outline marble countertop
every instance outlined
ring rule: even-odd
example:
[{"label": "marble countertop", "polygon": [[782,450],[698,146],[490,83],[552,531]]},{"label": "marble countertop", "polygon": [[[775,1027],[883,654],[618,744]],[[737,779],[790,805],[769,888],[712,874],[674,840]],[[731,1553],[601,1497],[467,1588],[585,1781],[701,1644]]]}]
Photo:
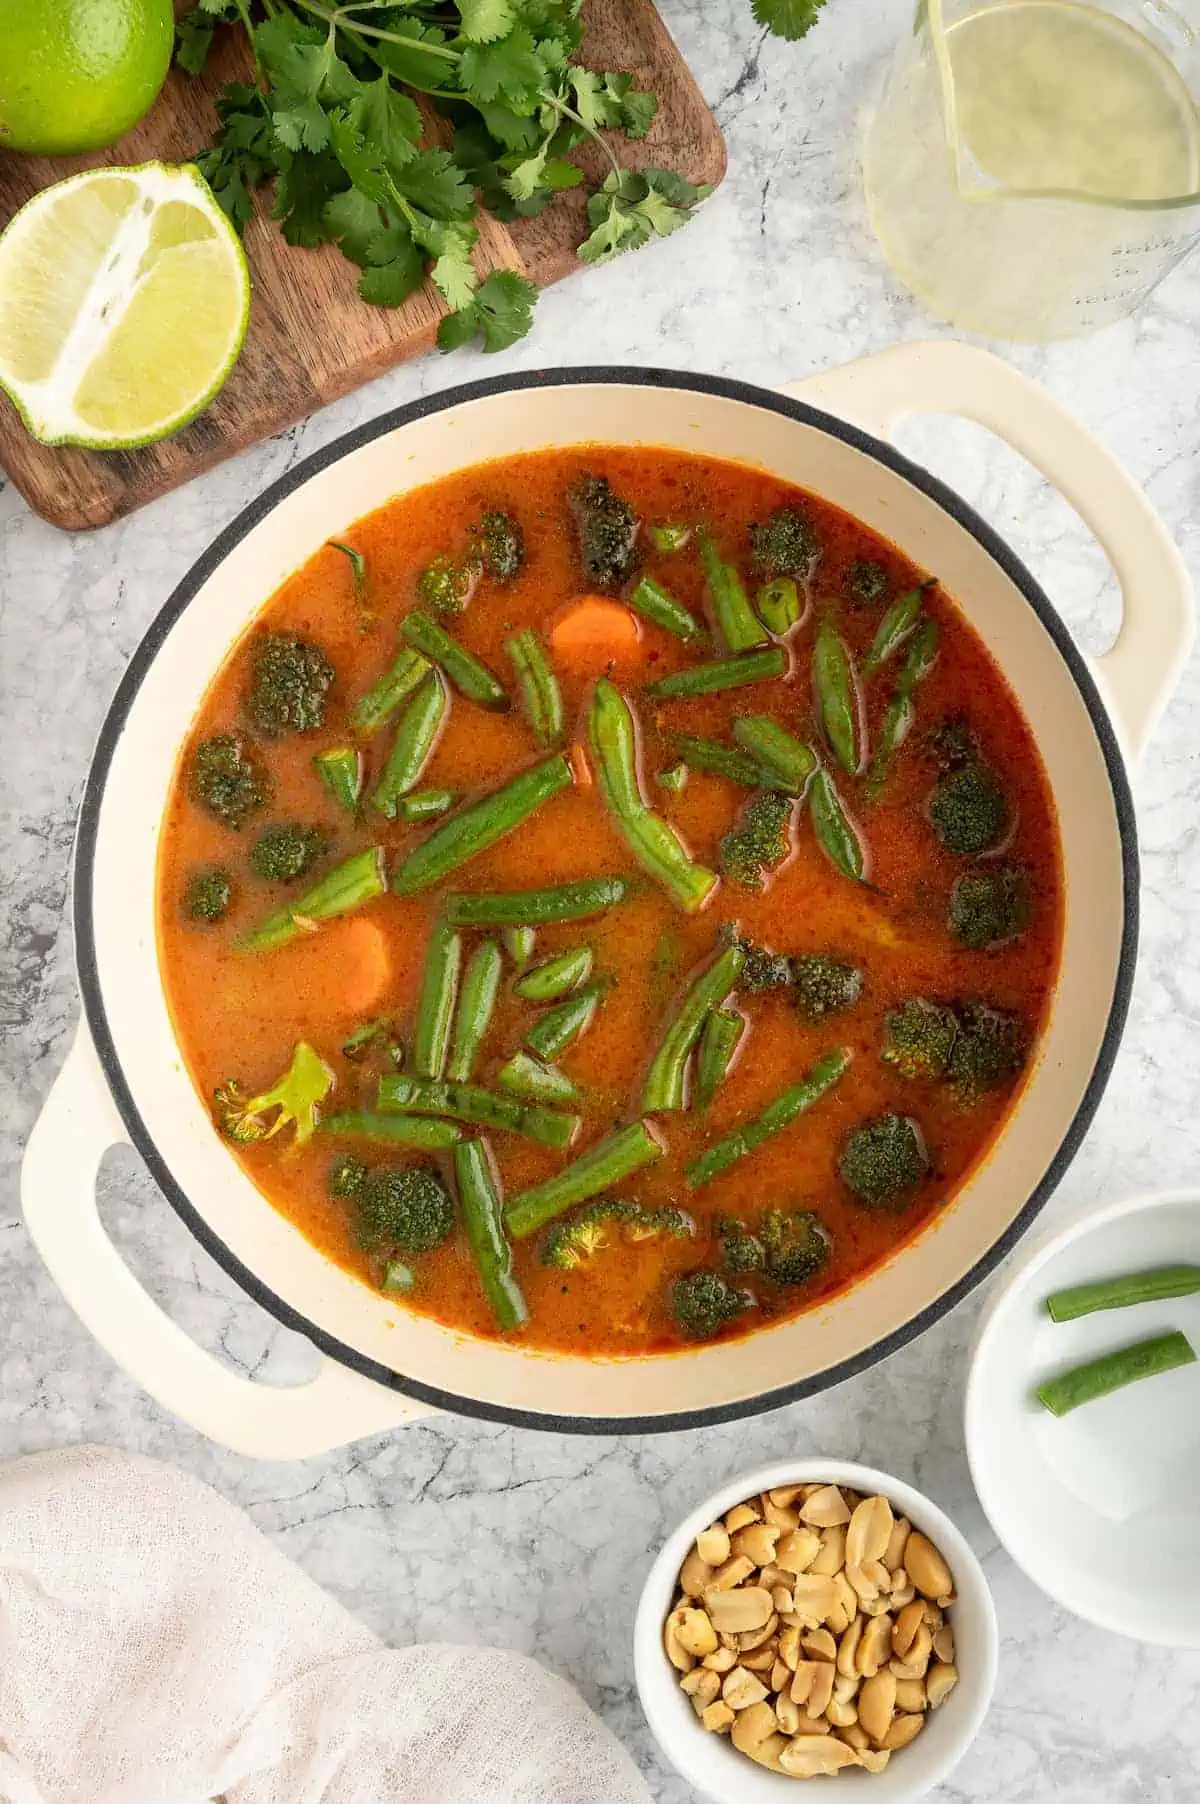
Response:
[{"label": "marble countertop", "polygon": [[[1194,1798],[1200,1753],[1200,1656],[1146,1650],[1078,1623],[1039,1594],[998,1548],[971,1492],[959,1426],[964,1354],[980,1303],[976,1296],[886,1363],[818,1398],[751,1422],[658,1438],[561,1438],[442,1418],[299,1465],[257,1465],[216,1449],[168,1417],[110,1364],[66,1308],[26,1240],[16,1201],[20,1149],[69,1041],[78,1006],[64,909],[74,820],[97,727],[131,651],[173,584],[245,501],[299,458],[384,408],[475,375],[554,362],[666,364],[774,383],[904,340],[943,334],[881,266],[864,219],[856,166],[856,108],[886,48],[906,25],[907,0],[832,0],[819,30],[799,49],[763,37],[745,0],[665,0],[663,10],[729,137],[730,177],[694,226],[668,243],[559,285],[542,300],[533,337],[503,358],[430,358],[401,370],[98,535],[69,537],[42,524],[0,480],[0,1148],[0,1358],[0,1457],[91,1438],[173,1459],[242,1505],[275,1542],[387,1639],[486,1641],[531,1652],[576,1683],[630,1747],[662,1804],[684,1804],[693,1795],[656,1757],[631,1687],[631,1616],[652,1549],[698,1496],[749,1464],[790,1452],[858,1457],[914,1480],[953,1514],[983,1556],[999,1607],[1004,1646],[995,1705],[981,1736],[942,1794],[946,1799],[1171,1804]],[[1199,674],[1194,660],[1137,778],[1145,886],[1141,959],[1128,1032],[1095,1125],[1045,1217],[1050,1222],[1133,1186],[1187,1183],[1200,1155],[1195,1099],[1200,1082]],[[1004,351],[1076,411],[1143,484],[1199,575],[1200,260],[1171,276],[1142,317],[1079,343]],[[1102,555],[1073,514],[1021,460],[974,427],[929,420],[905,429],[903,446],[950,480],[1025,557],[1087,650],[1111,638],[1120,604]],[[103,1216],[131,1266],[184,1329],[248,1373],[286,1377],[308,1351],[239,1293],[190,1238],[129,1153],[104,1167]]]}]

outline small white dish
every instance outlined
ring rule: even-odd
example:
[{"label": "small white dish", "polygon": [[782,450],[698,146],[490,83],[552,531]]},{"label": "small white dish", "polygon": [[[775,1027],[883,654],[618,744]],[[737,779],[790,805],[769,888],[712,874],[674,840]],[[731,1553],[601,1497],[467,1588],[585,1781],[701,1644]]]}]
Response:
[{"label": "small white dish", "polygon": [[989,1301],[975,1338],[966,1394],[966,1443],[975,1487],[996,1534],[1013,1558],[1040,1587],[1068,1609],[1105,1629],[1146,1642],[1179,1647],[1200,1647],[1200,1570],[1194,1554],[1200,1532],[1200,1363],[1134,1384],[1056,1419],[1037,1402],[1033,1389],[1043,1379],[1101,1354],[1171,1330],[1182,1330],[1200,1353],[1200,1294],[1098,1313],[1057,1325],[1044,1307],[1049,1293],[1073,1284],[1142,1271],[1164,1264],[1200,1262],[1200,1192],[1137,1195],[1094,1211],[1032,1249]]},{"label": "small white dish", "polygon": [[[697,1507],[665,1542],[648,1575],[639,1605],[634,1634],[635,1676],[645,1716],[666,1758],[701,1795],[719,1804],[795,1804],[798,1784],[845,1798],[846,1791],[873,1804],[912,1804],[943,1781],[976,1736],[988,1708],[996,1677],[998,1637],[994,1606],[980,1563],[952,1521],[924,1495],[883,1471],[835,1459],[807,1458],[776,1463],[736,1477]],[[827,1481],[885,1497],[941,1550],[953,1573],[958,1597],[949,1616],[954,1628],[959,1682],[913,1743],[896,1753],[884,1771],[876,1775],[848,1768],[834,1778],[802,1782],[757,1766],[722,1737],[703,1730],[662,1647],[663,1625],[675,1598],[678,1570],[697,1533],[742,1500],[786,1483]]]}]

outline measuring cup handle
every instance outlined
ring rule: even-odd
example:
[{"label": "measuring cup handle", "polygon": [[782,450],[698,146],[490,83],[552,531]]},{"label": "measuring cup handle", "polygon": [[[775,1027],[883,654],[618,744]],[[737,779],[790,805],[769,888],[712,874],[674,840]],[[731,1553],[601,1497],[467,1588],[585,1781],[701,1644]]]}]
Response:
[{"label": "measuring cup handle", "polygon": [[998,357],[952,340],[902,345],[785,388],[783,392],[888,439],[900,418],[917,413],[947,413],[972,420],[997,434],[1030,461],[1075,509],[1103,548],[1118,579],[1123,601],[1122,624],[1112,648],[1091,663],[1128,758],[1138,758],[1175,688],[1193,642],[1195,628],[1193,587],[1179,552],[1151,503],[1109,451],[1048,393]]}]

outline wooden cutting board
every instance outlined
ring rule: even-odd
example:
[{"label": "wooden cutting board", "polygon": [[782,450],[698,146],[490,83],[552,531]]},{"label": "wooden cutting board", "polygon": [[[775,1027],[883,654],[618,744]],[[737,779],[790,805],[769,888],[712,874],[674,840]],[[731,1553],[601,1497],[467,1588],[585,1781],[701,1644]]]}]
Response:
[{"label": "wooden cutting board", "polygon": [[[402,360],[431,349],[443,304],[428,285],[396,310],[369,307],[354,292],[358,272],[333,246],[311,251],[288,247],[271,221],[259,217],[248,226],[245,240],[253,281],[251,324],[240,361],[214,405],[183,431],[159,444],[126,454],[40,446],[26,433],[12,405],[0,394],[0,464],[32,508],[58,527],[75,530],[106,524],[382,373]],[[718,184],[726,168],[722,134],[651,0],[585,0],[586,37],[582,60],[594,67],[627,71],[660,98],[659,114],[643,143],[612,139],[613,151],[624,165],[674,168],[696,183]],[[240,40],[226,33],[200,82],[172,73],[159,101],[137,128],[107,152],[69,160],[0,155],[0,226],[37,190],[89,166],[185,159],[209,143],[215,124],[213,94],[226,81],[248,79]],[[579,155],[589,178],[584,190],[565,194],[538,218],[505,225],[481,215],[478,262],[483,272],[496,267],[516,268],[542,288],[582,267],[573,253],[585,234],[586,192],[604,173],[596,152]]]}]

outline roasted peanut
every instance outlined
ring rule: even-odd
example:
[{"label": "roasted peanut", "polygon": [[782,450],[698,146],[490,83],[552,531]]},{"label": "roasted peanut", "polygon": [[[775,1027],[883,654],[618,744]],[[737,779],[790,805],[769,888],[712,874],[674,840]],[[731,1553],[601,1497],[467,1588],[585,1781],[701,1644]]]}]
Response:
[{"label": "roasted peanut", "polygon": [[725,1677],[722,1687],[722,1698],[734,1711],[741,1711],[765,1699],[767,1695],[766,1688],[757,1675],[738,1665]]},{"label": "roasted peanut", "polygon": [[915,1529],[909,1537],[905,1552],[905,1567],[909,1577],[916,1588],[924,1597],[938,1601],[953,1594],[953,1580],[945,1560],[929,1540]]},{"label": "roasted peanut", "polygon": [[850,1510],[840,1489],[832,1484],[819,1488],[806,1498],[799,1511],[801,1520],[814,1527],[823,1528],[847,1523],[850,1518]]},{"label": "roasted peanut", "polygon": [[772,1600],[768,1592],[758,1587],[742,1587],[734,1590],[709,1590],[704,1597],[705,1607],[715,1629],[722,1633],[739,1635],[763,1628],[773,1613]]},{"label": "roasted peanut", "polygon": [[698,1533],[695,1544],[695,1552],[699,1559],[712,1568],[716,1568],[724,1564],[730,1556],[730,1538],[727,1530],[722,1523],[716,1523]]},{"label": "roasted peanut", "polygon": [[908,1745],[922,1730],[925,1720],[924,1716],[919,1714],[894,1716],[890,1725],[880,1744],[882,1748],[888,1751],[895,1751]]},{"label": "roasted peanut", "polygon": [[861,1688],[857,1702],[858,1720],[874,1741],[881,1742],[890,1725],[896,1705],[897,1682],[894,1676],[885,1669],[866,1679]]}]

